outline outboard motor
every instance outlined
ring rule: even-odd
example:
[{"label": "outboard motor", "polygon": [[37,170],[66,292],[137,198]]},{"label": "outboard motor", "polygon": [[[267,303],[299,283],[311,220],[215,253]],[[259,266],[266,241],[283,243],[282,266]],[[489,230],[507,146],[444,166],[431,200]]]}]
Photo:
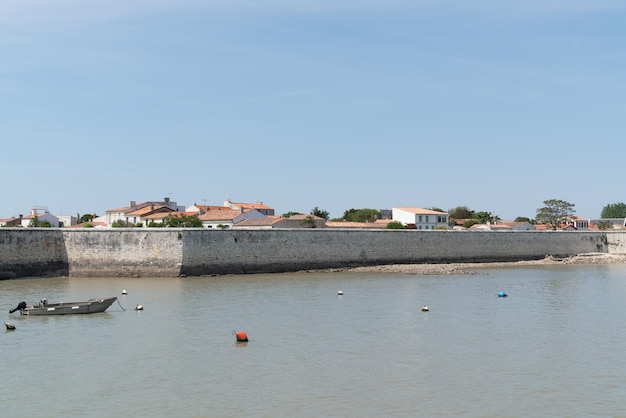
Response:
[{"label": "outboard motor", "polygon": [[15,309],[13,309],[9,310],[9,313],[13,313],[19,310],[22,310],[26,308],[26,306],[27,306],[25,301],[23,301],[19,303]]}]

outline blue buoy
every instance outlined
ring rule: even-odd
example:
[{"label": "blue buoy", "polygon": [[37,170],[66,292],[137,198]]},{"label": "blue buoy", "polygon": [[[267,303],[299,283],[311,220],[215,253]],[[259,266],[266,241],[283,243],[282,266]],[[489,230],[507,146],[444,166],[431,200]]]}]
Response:
[{"label": "blue buoy", "polygon": [[499,297],[507,297],[507,294],[504,292],[500,292],[496,295]]}]

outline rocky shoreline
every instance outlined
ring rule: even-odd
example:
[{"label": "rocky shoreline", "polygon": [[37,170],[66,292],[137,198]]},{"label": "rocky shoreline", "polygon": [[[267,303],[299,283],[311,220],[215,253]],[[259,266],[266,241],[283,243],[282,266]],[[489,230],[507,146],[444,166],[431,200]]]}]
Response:
[{"label": "rocky shoreline", "polygon": [[368,272],[401,273],[408,274],[437,275],[447,275],[476,274],[477,269],[509,267],[541,265],[588,264],[605,264],[626,263],[626,254],[588,253],[568,257],[560,258],[548,256],[540,260],[509,262],[477,263],[424,264],[399,264],[375,266],[360,267],[341,269],[333,269],[333,271]]}]

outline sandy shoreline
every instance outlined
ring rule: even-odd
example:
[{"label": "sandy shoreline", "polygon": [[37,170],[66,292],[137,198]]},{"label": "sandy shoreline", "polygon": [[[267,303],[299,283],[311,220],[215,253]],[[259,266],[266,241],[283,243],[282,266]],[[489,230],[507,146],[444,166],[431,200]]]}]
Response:
[{"label": "sandy shoreline", "polygon": [[519,266],[573,264],[603,264],[626,263],[626,254],[587,253],[563,258],[557,258],[550,256],[540,260],[509,262],[477,263],[424,264],[400,264],[360,267],[340,269],[332,269],[329,271],[370,272],[401,273],[408,274],[441,275],[475,274],[475,269],[482,269],[494,267],[510,267]]}]

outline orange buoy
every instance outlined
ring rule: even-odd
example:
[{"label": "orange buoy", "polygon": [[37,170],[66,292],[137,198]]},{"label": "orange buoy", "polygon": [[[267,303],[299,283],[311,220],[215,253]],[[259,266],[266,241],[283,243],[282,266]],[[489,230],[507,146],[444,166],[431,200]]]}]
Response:
[{"label": "orange buoy", "polygon": [[246,332],[242,331],[236,332],[237,331],[233,331],[236,337],[236,341],[239,342],[247,342],[248,340],[248,338]]}]

